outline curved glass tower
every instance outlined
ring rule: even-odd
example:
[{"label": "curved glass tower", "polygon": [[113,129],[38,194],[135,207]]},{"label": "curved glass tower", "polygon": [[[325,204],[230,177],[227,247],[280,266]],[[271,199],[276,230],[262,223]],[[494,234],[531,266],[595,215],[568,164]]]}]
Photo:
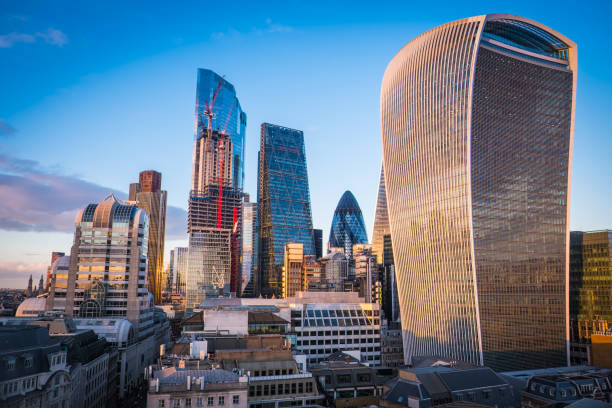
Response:
[{"label": "curved glass tower", "polygon": [[437,355],[486,365],[498,370],[513,370],[567,365],[568,361],[568,220],[577,58],[575,44],[562,35],[534,21],[517,16],[496,14],[479,16],[452,22],[428,31],[407,44],[389,63],[381,87],[381,115],[383,155],[390,225],[399,292],[405,355],[408,363],[416,356]]},{"label": "curved glass tower", "polygon": [[361,210],[355,198],[351,192],[347,190],[342,196],[335,210],[330,231],[329,242],[329,247],[344,248],[344,251],[347,256],[352,256],[352,249],[354,244],[368,243],[367,235],[364,221]]}]

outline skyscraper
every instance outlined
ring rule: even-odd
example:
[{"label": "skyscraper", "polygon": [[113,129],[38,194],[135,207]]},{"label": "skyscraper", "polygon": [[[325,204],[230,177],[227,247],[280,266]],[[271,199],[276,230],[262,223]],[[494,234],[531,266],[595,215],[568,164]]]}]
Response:
[{"label": "skyscraper", "polygon": [[233,86],[211,70],[199,69],[196,96],[196,132],[194,144],[192,182],[189,200],[188,222],[189,250],[188,270],[186,278],[186,308],[191,309],[196,306],[207,296],[216,296],[238,290],[240,269],[242,218],[242,184],[244,169],[244,157],[243,153],[246,122],[246,115],[242,111]]},{"label": "skyscraper", "polygon": [[576,46],[568,38],[541,24],[515,15],[482,15],[449,23],[424,33],[403,47],[386,68],[381,91],[381,119],[385,183],[399,295],[406,361],[420,355],[438,355],[485,365],[501,371],[566,365],[568,361],[568,303],[567,299],[569,190],[576,77]]},{"label": "skyscraper", "polygon": [[99,204],[90,204],[79,212],[75,219],[76,224],[73,245],[71,249],[68,275],[59,268],[52,279],[51,289],[47,301],[47,310],[63,311],[68,316],[83,318],[96,318],[103,317],[124,318],[130,321],[139,337],[144,338],[153,333],[153,311],[149,299],[149,292],[147,288],[147,259],[149,222],[146,212],[135,205],[118,200],[111,194]]},{"label": "skyscraper", "polygon": [[171,271],[170,274],[172,276],[173,282],[172,288],[174,293],[185,294],[186,290],[186,278],[188,267],[188,247],[177,247],[170,251],[170,258],[169,267]]},{"label": "skyscraper", "polygon": [[53,266],[53,265],[58,258],[65,256],[65,252],[52,252],[51,261],[50,265],[47,270],[47,273],[45,285],[46,291],[48,291],[50,286],[51,278],[51,274]]},{"label": "skyscraper", "polygon": [[255,281],[253,273],[254,261],[254,232],[257,209],[257,203],[251,202],[249,200],[249,196],[245,193],[245,200],[243,204],[243,214],[242,218],[243,222],[242,249],[242,258],[241,263],[242,267],[241,278],[241,296],[250,297],[254,295],[256,290],[255,285]]},{"label": "skyscraper", "polygon": [[384,169],[382,165],[381,166],[379,185],[374,222],[372,238],[373,251],[377,258],[377,263],[382,264],[383,262],[384,238],[385,234],[390,234],[385,185],[384,182]]},{"label": "skyscraper", "polygon": [[163,289],[165,285],[163,279],[165,232],[166,211],[167,203],[167,192],[161,189],[161,173],[153,170],[139,172],[139,183],[131,183],[129,191],[129,200],[136,203],[138,207],[144,209],[147,213],[149,221],[148,260],[148,289],[154,297],[155,303],[161,303]]},{"label": "skyscraper", "polygon": [[[242,189],[244,176],[244,152],[247,118],[246,113],[242,111],[234,86],[212,70],[199,68],[198,70],[196,96],[196,140],[200,137],[208,126],[208,117],[204,113],[207,108],[206,104],[210,105],[214,102],[212,109],[213,117],[212,129],[226,134],[230,137],[232,146],[228,153],[230,157],[231,169],[230,178],[234,187]],[[198,190],[197,185],[192,184],[192,190]],[[194,166],[196,160],[194,151]],[[194,178],[196,173],[194,170]]]},{"label": "skyscraper", "polygon": [[361,210],[355,198],[351,192],[347,190],[342,196],[334,212],[329,237],[329,246],[333,248],[344,248],[344,252],[348,257],[352,257],[354,244],[368,243],[367,235]]},{"label": "skyscraper", "polygon": [[258,272],[261,279],[261,290],[263,294],[281,296],[281,275],[285,244],[291,241],[303,244],[304,255],[315,255],[309,189],[303,132],[285,127],[264,123],[261,126],[261,136],[259,156],[258,187],[258,213],[257,217],[259,262]]},{"label": "skyscraper", "polygon": [[313,229],[314,242],[315,248],[315,254],[317,260],[323,256],[323,237],[322,239],[323,230],[319,229]]}]

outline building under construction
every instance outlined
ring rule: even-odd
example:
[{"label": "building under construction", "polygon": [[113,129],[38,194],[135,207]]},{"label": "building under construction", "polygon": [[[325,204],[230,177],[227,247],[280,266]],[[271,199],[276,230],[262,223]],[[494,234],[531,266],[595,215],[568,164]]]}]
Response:
[{"label": "building under construction", "polygon": [[[188,252],[188,269],[186,279],[186,308],[189,312],[207,297],[216,297],[239,291],[238,285],[240,281],[240,264],[242,212],[243,193],[234,179],[236,160],[235,150],[240,150],[243,146],[235,146],[231,133],[228,128],[234,104],[227,106],[227,100],[231,95],[223,95],[225,81],[219,77],[216,89],[205,102],[205,109],[201,113],[197,106],[196,139],[194,143],[192,181],[189,199],[188,220],[189,247]],[[212,130],[215,117],[226,123],[222,130]],[[217,105],[225,108],[217,109]],[[198,94],[198,101],[202,98]]]}]

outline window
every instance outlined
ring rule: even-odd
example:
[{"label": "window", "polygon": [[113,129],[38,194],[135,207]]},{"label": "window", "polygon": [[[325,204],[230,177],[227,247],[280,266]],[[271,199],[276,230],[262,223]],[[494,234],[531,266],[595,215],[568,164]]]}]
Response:
[{"label": "window", "polygon": [[163,408],[165,407],[165,400],[159,400],[158,403],[158,407]]},{"label": "window", "polygon": [[209,406],[213,406],[214,404],[214,397],[208,397],[207,400],[207,405]]},{"label": "window", "polygon": [[351,374],[342,374],[337,376],[337,380],[338,384],[348,384],[352,382]]},{"label": "window", "polygon": [[201,397],[197,397],[196,400],[196,405],[198,406],[202,406],[203,404],[203,399]]},{"label": "window", "polygon": [[12,370],[15,369],[16,359],[11,357],[7,359],[7,368],[8,370]]},{"label": "window", "polygon": [[173,402],[173,407],[176,408],[180,408],[180,399],[174,399]]},{"label": "window", "polygon": [[370,382],[371,378],[370,374],[363,373],[359,373],[357,376],[358,383],[359,382]]},{"label": "window", "polygon": [[218,405],[224,405],[225,399],[224,401],[224,396],[219,396],[218,399]]},{"label": "window", "polygon": [[191,398],[187,398],[186,397],[185,402],[186,407],[190,407],[192,406],[192,402]]},{"label": "window", "polygon": [[[238,395],[234,395],[232,399],[233,404],[239,404],[240,402],[240,396]],[[273,386],[274,388],[274,385]]]}]

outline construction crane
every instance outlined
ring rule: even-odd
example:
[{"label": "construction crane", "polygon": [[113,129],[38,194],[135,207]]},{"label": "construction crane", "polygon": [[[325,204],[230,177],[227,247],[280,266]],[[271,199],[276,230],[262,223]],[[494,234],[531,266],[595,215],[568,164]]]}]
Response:
[{"label": "construction crane", "polygon": [[212,136],[212,122],[215,115],[213,111],[214,106],[222,84],[223,82],[223,77],[221,77],[218,84],[216,89],[213,95],[211,103],[209,105],[208,101],[205,101],[205,110],[201,113],[208,118],[208,122],[207,127],[208,137],[211,138]]},{"label": "construction crane", "polygon": [[217,228],[221,228],[222,214],[223,192],[223,186],[224,178],[223,180],[224,166],[224,150],[225,138],[227,137],[226,132],[230,117],[234,106],[234,102],[232,102],[226,120],[224,128],[222,132],[218,132],[219,142],[219,163],[220,167],[219,172],[219,182],[217,218]]}]

